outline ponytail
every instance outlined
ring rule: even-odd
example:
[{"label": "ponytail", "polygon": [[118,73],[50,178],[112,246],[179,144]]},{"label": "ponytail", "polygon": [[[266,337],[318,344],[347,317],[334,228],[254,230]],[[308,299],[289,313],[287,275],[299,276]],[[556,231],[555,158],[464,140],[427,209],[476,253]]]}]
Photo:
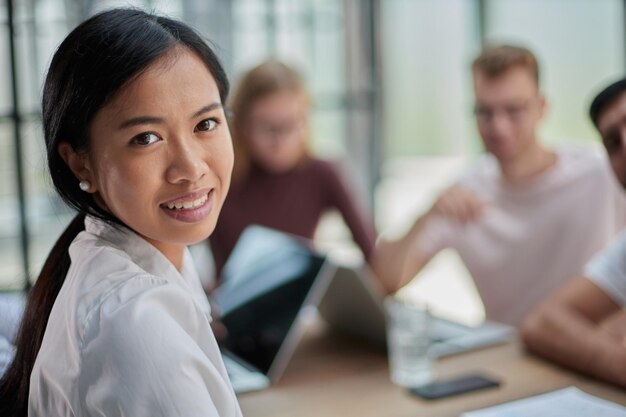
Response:
[{"label": "ponytail", "polygon": [[0,382],[0,416],[7,417],[27,417],[30,377],[45,331],[52,308],[70,267],[69,247],[73,240],[84,228],[85,213],[80,213],[72,221],[56,242],[45,262],[41,272],[34,286],[30,292],[16,342],[16,352],[13,360]]}]

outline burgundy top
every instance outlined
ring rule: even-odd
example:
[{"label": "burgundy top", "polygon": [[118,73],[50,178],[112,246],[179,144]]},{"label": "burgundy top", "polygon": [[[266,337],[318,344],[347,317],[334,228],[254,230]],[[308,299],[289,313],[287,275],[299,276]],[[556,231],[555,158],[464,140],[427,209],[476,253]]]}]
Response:
[{"label": "burgundy top", "polygon": [[240,182],[232,185],[221,212],[216,228],[210,238],[210,242],[218,277],[239,236],[248,225],[257,224],[310,239],[312,238],[321,216],[328,209],[335,208],[339,210],[351,232],[355,241],[361,249],[365,258],[369,259],[373,249],[375,238],[375,231],[372,222],[366,219],[355,204],[335,167],[329,162],[316,159],[309,159],[295,169],[285,173],[271,173],[255,166],[251,170],[247,178]]}]

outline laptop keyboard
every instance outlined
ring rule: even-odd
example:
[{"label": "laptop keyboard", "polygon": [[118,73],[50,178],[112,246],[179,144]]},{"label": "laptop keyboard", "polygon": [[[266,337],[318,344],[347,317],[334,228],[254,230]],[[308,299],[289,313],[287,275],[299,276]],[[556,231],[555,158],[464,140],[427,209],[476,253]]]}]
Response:
[{"label": "laptop keyboard", "polygon": [[468,328],[464,326],[445,320],[439,319],[435,319],[431,321],[431,338],[433,342],[441,342],[445,341],[464,335],[468,333]]},{"label": "laptop keyboard", "polygon": [[510,339],[514,334],[514,329],[510,326],[487,321],[481,325],[476,327],[469,327],[442,319],[436,319],[431,322],[431,339],[433,343],[431,350],[432,354],[436,357],[442,357],[504,342]]},{"label": "laptop keyboard", "polygon": [[227,373],[230,379],[237,378],[238,376],[245,375],[250,372],[250,371],[230,357],[229,355],[223,355],[223,359],[225,367],[226,367]]},{"label": "laptop keyboard", "polygon": [[241,393],[258,390],[266,388],[270,385],[270,382],[266,375],[256,370],[250,369],[237,361],[237,360],[228,354],[223,353],[222,356],[227,373],[235,392],[239,394]]}]

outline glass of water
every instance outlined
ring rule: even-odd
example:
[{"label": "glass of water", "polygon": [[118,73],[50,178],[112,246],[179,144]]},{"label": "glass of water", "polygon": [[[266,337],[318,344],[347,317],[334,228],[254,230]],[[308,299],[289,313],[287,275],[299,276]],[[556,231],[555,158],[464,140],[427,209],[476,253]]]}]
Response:
[{"label": "glass of water", "polygon": [[430,328],[430,314],[426,305],[420,301],[403,300],[394,296],[390,296],[385,299],[385,307],[387,314],[387,340],[391,380],[398,385],[406,387],[413,387],[423,385],[433,380],[435,375],[433,358],[430,352],[431,343]]}]

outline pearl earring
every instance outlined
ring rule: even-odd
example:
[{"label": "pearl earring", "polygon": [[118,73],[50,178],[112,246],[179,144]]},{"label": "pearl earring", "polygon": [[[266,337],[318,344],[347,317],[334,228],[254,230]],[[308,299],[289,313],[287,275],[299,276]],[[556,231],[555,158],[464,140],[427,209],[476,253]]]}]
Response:
[{"label": "pearl earring", "polygon": [[91,187],[91,185],[88,181],[84,180],[83,180],[79,182],[79,187],[82,191],[87,192],[88,192]]}]

